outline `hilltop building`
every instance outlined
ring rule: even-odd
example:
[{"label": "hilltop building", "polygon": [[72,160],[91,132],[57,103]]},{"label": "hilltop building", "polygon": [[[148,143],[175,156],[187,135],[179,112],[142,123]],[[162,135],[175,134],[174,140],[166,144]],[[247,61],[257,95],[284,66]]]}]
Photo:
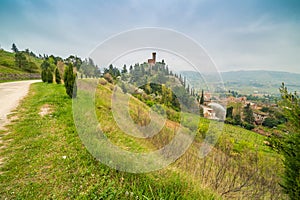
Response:
[{"label": "hilltop building", "polygon": [[155,65],[156,61],[156,52],[153,52],[152,55],[152,59],[148,59],[148,64],[152,65],[151,66]]}]

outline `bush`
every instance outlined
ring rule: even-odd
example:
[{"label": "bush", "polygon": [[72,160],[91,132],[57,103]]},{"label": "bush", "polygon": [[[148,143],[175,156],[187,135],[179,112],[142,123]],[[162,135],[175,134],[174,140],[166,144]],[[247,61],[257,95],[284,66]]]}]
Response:
[{"label": "bush", "polygon": [[153,106],[155,103],[153,101],[149,100],[147,100],[146,103],[149,107]]},{"label": "bush", "polygon": [[241,125],[242,123],[241,119],[241,115],[238,114],[234,116],[234,125]]},{"label": "bush", "polygon": [[167,109],[166,111],[167,117],[169,120],[177,122],[180,122],[180,113],[177,112],[171,109]]},{"label": "bush", "polygon": [[272,128],[278,125],[279,123],[279,121],[273,118],[269,118],[271,117],[267,118],[266,118],[262,124],[262,125],[267,127]]},{"label": "bush", "polygon": [[254,129],[256,127],[252,124],[247,123],[243,123],[242,125],[245,129],[250,130]]},{"label": "bush", "polygon": [[109,83],[113,83],[113,76],[112,78],[111,74],[107,73],[105,73],[103,77],[105,77],[103,78],[109,82]]},{"label": "bush", "polygon": [[107,83],[107,82],[104,78],[100,78],[99,81],[100,84],[102,85],[106,85]]},{"label": "bush", "polygon": [[209,128],[209,124],[205,123],[200,123],[198,129],[198,131],[203,139],[206,137],[206,134]]},{"label": "bush", "polygon": [[234,120],[231,118],[226,118],[225,123],[228,124],[234,124]]}]

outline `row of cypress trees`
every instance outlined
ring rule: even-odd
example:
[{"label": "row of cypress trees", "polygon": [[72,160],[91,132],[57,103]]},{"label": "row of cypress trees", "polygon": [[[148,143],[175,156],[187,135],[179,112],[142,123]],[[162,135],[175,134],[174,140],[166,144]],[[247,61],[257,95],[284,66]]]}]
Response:
[{"label": "row of cypress trees", "polygon": [[53,78],[55,77],[55,81],[57,84],[61,84],[61,76],[57,67],[47,60],[45,60],[41,65],[42,70],[41,75],[42,80],[43,82],[52,83],[54,82]]},{"label": "row of cypress trees", "polygon": [[[55,64],[50,60],[46,59],[41,65],[42,70],[41,75],[42,81],[46,83],[54,83],[60,84],[62,83],[62,79],[59,71]],[[74,73],[73,68],[73,64],[71,63],[67,63],[69,64],[65,67],[63,81],[64,79],[64,83],[66,90],[66,92],[70,98],[76,98],[77,94],[77,89],[75,81],[76,79],[76,73]]]}]

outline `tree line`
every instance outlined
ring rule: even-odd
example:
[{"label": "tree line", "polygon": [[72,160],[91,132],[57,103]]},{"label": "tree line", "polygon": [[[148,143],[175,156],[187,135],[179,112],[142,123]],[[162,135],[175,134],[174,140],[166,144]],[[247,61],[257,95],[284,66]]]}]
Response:
[{"label": "tree line", "polygon": [[15,53],[15,66],[20,69],[21,69],[30,73],[38,73],[39,71],[39,67],[35,64],[37,63],[33,62],[32,58],[36,58],[36,55],[31,51],[28,50],[30,49],[25,49],[25,51],[19,51],[19,50],[15,44],[13,42],[11,50]]}]

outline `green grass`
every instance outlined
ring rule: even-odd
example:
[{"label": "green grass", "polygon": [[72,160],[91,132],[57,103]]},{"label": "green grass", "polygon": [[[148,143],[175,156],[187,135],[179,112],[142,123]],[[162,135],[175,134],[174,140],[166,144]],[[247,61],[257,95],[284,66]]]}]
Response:
[{"label": "green grass", "polygon": [[[4,199],[108,199],[136,199],[136,195],[140,199],[216,199],[217,197],[210,190],[201,188],[186,179],[188,178],[177,171],[172,169],[172,167],[152,173],[140,174],[131,174],[111,169],[93,158],[85,148],[77,134],[74,124],[72,114],[72,105],[71,101],[65,93],[63,85],[36,83],[31,86],[29,96],[22,101],[18,109],[18,118],[13,124],[8,127],[9,134],[3,138],[6,147],[0,151],[0,157],[5,158],[5,163],[0,169],[1,173],[0,178],[0,196]],[[50,108],[51,113],[42,117],[39,114],[40,108],[46,105]],[[145,149],[148,146],[129,140],[134,146],[140,146]],[[98,104],[106,109],[107,105],[101,102]]]},{"label": "green grass", "polygon": [[[199,158],[199,151],[203,138],[211,124],[217,126],[219,122],[212,121],[187,113],[181,113],[182,125],[192,130],[198,129],[193,143],[186,153],[165,169],[150,173],[138,174],[127,173],[112,169],[96,160],[86,149],[77,134],[72,115],[72,102],[65,93],[64,85],[37,83],[32,85],[29,96],[19,106],[18,118],[15,123],[8,127],[9,134],[3,137],[6,148],[0,150],[0,157],[5,158],[5,164],[0,170],[0,196],[9,199],[43,199],[47,198],[60,199],[135,199],[137,195],[139,199],[220,199],[220,195],[227,190],[229,185],[234,181],[237,186],[243,183],[248,176],[253,176],[248,186],[241,191],[234,192],[223,196],[227,198],[240,199],[258,198],[267,199],[271,197],[278,198],[283,198],[277,183],[279,178],[277,174],[282,169],[279,157],[264,144],[265,137],[254,132],[230,125],[225,124],[222,131],[218,130],[219,138],[212,150],[204,159]],[[114,85],[108,84],[98,85],[95,104],[97,117],[105,136],[114,144],[128,151],[135,152],[147,152],[159,149],[169,143],[174,137],[175,128],[180,124],[168,120],[161,132],[151,138],[145,139],[137,138],[123,133],[116,123],[111,111],[111,97]],[[149,107],[135,98],[131,98],[129,103],[131,117],[137,123],[144,123],[144,118],[147,122]],[[41,108],[46,106],[52,112],[42,117],[38,114]],[[256,167],[260,170],[256,174]]]},{"label": "green grass", "polygon": [[21,74],[25,73],[24,71],[8,67],[4,66],[1,66],[0,64],[0,73],[3,74]]},{"label": "green grass", "polygon": [[[26,71],[15,66],[15,54],[4,50],[0,50],[0,82],[5,82],[19,80],[24,80],[28,79],[28,77],[29,73]],[[26,55],[27,59],[27,60],[33,62],[39,67],[43,61],[41,59]]]},{"label": "green grass", "polygon": [[0,50],[0,65],[3,66],[9,67],[12,68],[15,66],[14,59],[14,53],[12,53],[2,50]]}]

